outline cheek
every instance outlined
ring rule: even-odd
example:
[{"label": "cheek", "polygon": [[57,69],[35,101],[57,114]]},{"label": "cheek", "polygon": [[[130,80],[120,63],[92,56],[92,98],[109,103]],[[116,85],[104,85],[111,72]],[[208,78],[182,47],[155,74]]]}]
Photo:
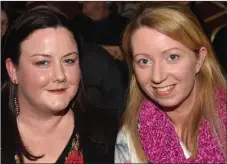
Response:
[{"label": "cheek", "polygon": [[37,87],[44,87],[49,84],[50,80],[50,76],[47,72],[43,71],[38,71],[34,69],[30,69],[29,68],[25,69],[20,69],[20,71],[18,73],[18,78],[19,84],[20,84],[27,88],[32,88],[33,90]]},{"label": "cheek", "polygon": [[135,74],[138,81],[141,86],[142,88],[144,84],[145,85],[150,82],[151,71],[148,69],[141,69],[137,67],[135,67],[134,71],[135,69]]},{"label": "cheek", "polygon": [[81,71],[80,72],[80,67],[78,66],[73,67],[72,69],[68,69],[67,72],[67,78],[70,84],[74,85],[78,85],[80,81]]},{"label": "cheek", "polygon": [[182,90],[188,90],[188,89],[190,90],[193,85],[195,81],[196,73],[196,68],[195,66],[197,65],[185,63],[186,64],[182,65],[181,66],[171,70],[172,73],[175,77],[182,85],[184,89]]},{"label": "cheek", "polygon": [[187,60],[182,61],[184,62],[179,63],[176,65],[169,65],[166,70],[167,70],[171,73],[179,77],[189,79],[194,76],[196,75],[196,63],[195,61]]}]

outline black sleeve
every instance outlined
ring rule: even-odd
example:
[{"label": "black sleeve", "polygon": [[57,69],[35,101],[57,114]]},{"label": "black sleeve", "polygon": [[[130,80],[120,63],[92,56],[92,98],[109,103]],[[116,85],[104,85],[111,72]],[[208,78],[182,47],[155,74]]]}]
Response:
[{"label": "black sleeve", "polygon": [[125,89],[123,75],[122,75],[124,71],[119,67],[118,61],[114,60],[108,53],[107,51],[97,45],[93,44],[87,44],[83,46],[83,53],[80,62],[81,69],[83,81],[83,85],[86,93],[91,101],[96,105],[105,108],[110,108],[121,109],[123,105],[124,101],[124,93]]}]

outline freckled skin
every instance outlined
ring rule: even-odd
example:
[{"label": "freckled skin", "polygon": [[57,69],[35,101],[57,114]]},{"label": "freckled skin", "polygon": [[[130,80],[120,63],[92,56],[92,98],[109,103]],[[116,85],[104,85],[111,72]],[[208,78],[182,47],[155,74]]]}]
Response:
[{"label": "freckled skin", "polygon": [[[193,101],[195,97],[196,73],[198,73],[201,65],[198,65],[198,59],[194,53],[194,52],[189,49],[180,43],[159,32],[154,29],[150,28],[142,27],[136,31],[132,36],[132,45],[134,60],[134,68],[137,79],[143,91],[153,100],[162,106],[168,108],[179,106],[179,105],[183,107],[190,106]],[[175,84],[173,91],[165,95],[161,95],[157,93],[156,87],[163,87]]]},{"label": "freckled skin", "polygon": [[[56,28],[51,28],[41,29],[36,31],[29,36],[26,40],[22,42],[21,47],[21,55],[18,68],[16,70],[16,78],[18,81],[18,96],[21,110],[26,109],[32,110],[36,112],[38,111],[46,113],[51,112],[58,112],[64,110],[68,105],[71,100],[75,95],[78,89],[80,78],[79,56],[77,55],[78,51],[77,45],[73,38],[72,34],[66,29],[61,27]],[[50,92],[50,90],[55,90],[65,88],[64,92]],[[75,63],[72,64],[68,63],[68,60],[75,60]],[[63,56],[72,52],[77,52],[67,56]],[[37,64],[42,61],[45,61],[44,64]],[[45,54],[49,57],[40,55],[38,54]]]}]

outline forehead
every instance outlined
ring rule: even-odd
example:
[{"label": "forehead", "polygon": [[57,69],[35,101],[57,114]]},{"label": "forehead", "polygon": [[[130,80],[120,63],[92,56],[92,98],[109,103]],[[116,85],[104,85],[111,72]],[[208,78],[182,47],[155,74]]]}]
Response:
[{"label": "forehead", "polygon": [[64,53],[64,51],[77,51],[77,45],[73,37],[73,36],[66,28],[62,27],[58,27],[54,28],[50,28],[40,29],[35,31],[31,34],[29,35],[27,39],[24,40],[21,44],[21,53],[27,53],[32,54],[36,53],[53,54]]},{"label": "forehead", "polygon": [[174,48],[187,49],[184,45],[179,42],[175,40],[174,40],[166,35],[161,33],[156,30],[152,28],[145,27],[141,27],[133,33],[131,42],[132,44],[132,48],[134,53],[140,53],[136,51],[141,51],[149,49],[154,50],[160,50],[162,51],[168,49]]}]

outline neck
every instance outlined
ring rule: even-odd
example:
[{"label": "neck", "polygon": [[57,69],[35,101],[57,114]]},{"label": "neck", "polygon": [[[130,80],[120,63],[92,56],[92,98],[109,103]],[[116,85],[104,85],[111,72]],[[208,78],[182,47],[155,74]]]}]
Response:
[{"label": "neck", "polygon": [[33,134],[45,135],[45,133],[48,134],[52,132],[58,127],[60,127],[66,124],[70,121],[74,121],[73,113],[71,109],[64,109],[60,111],[57,112],[46,109],[37,109],[36,105],[32,105],[27,101],[24,100],[23,96],[19,95],[18,96],[18,100],[20,108],[20,111],[18,116],[17,117],[18,128],[22,128],[27,131],[33,132]]},{"label": "neck", "polygon": [[64,115],[54,115],[47,117],[42,117],[35,114],[20,112],[20,113],[17,118],[17,121],[19,129],[24,131],[25,129],[26,131],[28,130],[34,134],[40,136],[47,135],[55,131],[55,130],[65,126],[66,125],[70,122],[72,122],[73,124],[74,119],[72,110],[68,110]]},{"label": "neck", "polygon": [[189,115],[193,107],[193,106],[191,105],[195,103],[196,95],[196,86],[195,84],[191,92],[188,97],[184,100],[183,101],[181,104],[176,107],[172,108],[171,110],[169,109],[164,108],[164,110],[171,121],[179,137],[181,138],[182,127],[184,123],[184,122]]},{"label": "neck", "polygon": [[91,10],[86,9],[88,8],[83,8],[83,11],[82,12],[87,16],[93,20],[100,20],[109,15],[109,10],[106,8],[99,8]]}]

